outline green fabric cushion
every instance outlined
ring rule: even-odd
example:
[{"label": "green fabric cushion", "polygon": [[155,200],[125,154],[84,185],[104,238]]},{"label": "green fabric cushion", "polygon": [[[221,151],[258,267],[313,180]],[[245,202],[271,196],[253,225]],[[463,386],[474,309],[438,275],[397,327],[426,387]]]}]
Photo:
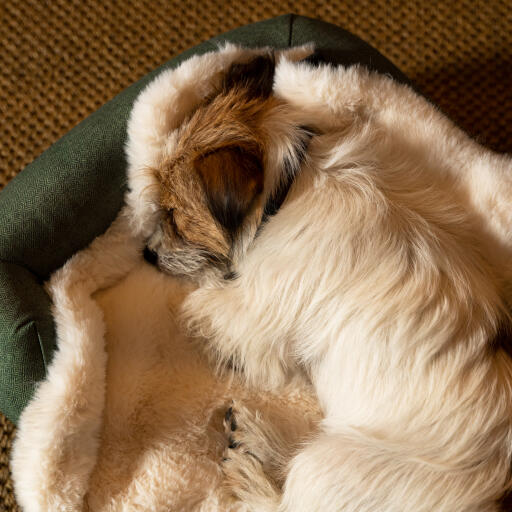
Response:
[{"label": "green fabric cushion", "polygon": [[55,347],[53,322],[49,311],[51,304],[48,296],[34,274],[23,267],[15,264],[0,262],[0,357],[1,409],[10,419],[16,419],[32,394],[36,382],[45,376],[46,369]]},{"label": "green fabric cushion", "polygon": [[391,63],[375,50],[358,38],[331,24],[290,14],[239,28],[205,42],[172,59],[131,86],[75,127],[19,174],[0,194],[0,409],[15,423],[33,393],[35,384],[44,377],[55,347],[55,334],[50,311],[50,301],[41,284],[74,253],[83,248],[106,229],[113,220],[122,205],[126,182],[124,146],[127,120],[134,100],[142,89],[164,69],[173,68],[191,56],[213,50],[220,42],[229,41],[246,46],[270,46],[282,48],[313,41],[318,49],[319,58],[335,64],[350,64],[359,62],[375,70],[389,74],[399,81],[408,82],[407,78]]}]

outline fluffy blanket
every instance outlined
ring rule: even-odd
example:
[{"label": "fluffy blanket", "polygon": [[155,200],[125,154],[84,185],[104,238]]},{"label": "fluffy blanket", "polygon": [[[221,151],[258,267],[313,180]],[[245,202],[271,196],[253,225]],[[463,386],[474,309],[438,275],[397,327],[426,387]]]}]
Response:
[{"label": "fluffy blanket", "polygon": [[[128,194],[127,205],[106,233],[95,240],[89,247],[73,256],[46,284],[52,298],[58,346],[46,380],[40,384],[33,399],[21,417],[12,462],[18,500],[25,511],[112,511],[116,510],[187,511],[225,511],[244,510],[244,505],[234,501],[224,489],[220,464],[227,441],[223,431],[223,417],[232,400],[238,400],[276,424],[291,443],[298,445],[314,431],[320,417],[316,400],[306,381],[298,377],[277,393],[243,387],[236,375],[217,375],[203,354],[200,339],[187,337],[179,321],[181,303],[188,291],[187,285],[159,272],[142,259],[143,242],[152,221],[151,212],[139,213],[148,206],[135,193],[140,169],[161,157],[167,138],[199,101],[209,94],[223,71],[236,59],[255,52],[228,46],[221,51],[190,59],[175,70],[165,72],[143,92],[135,106],[129,126],[129,179],[132,192]],[[287,58],[301,58],[311,50],[303,48],[287,52]]]}]

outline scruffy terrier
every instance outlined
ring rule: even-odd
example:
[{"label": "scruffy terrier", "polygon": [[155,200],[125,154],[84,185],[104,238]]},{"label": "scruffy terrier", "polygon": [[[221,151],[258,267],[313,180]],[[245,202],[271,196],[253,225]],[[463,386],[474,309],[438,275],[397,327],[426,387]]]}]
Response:
[{"label": "scruffy terrier", "polygon": [[[301,447],[290,447],[278,430],[236,402],[226,412],[226,429],[230,440],[223,465],[230,490],[255,511],[466,511],[496,511],[512,485],[512,361],[506,342],[511,310],[512,256],[512,161],[506,156],[493,154],[475,143],[410,88],[362,68],[316,65],[229,46],[193,63],[181,94],[173,97],[172,109],[182,108],[181,124],[167,124],[164,78],[134,108],[129,136],[131,202],[148,241],[147,254],[162,271],[192,279],[198,287],[188,296],[184,313],[192,330],[207,338],[213,359],[241,371],[249,385],[276,389],[295,373],[303,372],[313,382],[324,416],[320,434]],[[157,126],[144,133],[144,122]],[[194,94],[186,88],[197,80]]]}]

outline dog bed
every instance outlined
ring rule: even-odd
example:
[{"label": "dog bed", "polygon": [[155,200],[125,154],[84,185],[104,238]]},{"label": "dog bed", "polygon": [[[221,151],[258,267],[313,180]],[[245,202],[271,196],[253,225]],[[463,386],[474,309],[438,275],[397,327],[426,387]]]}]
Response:
[{"label": "dog bed", "polygon": [[[297,443],[313,431],[320,414],[306,382],[296,380],[278,395],[247,390],[233,377],[216,378],[195,343],[182,334],[176,316],[183,288],[142,261],[142,238],[133,235],[129,208],[121,211],[126,184],[125,137],[127,120],[135,98],[146,85],[165,69],[176,69],[183,61],[216,49],[219,43],[231,42],[250,47],[271,46],[279,50],[314,42],[316,49],[314,58],[337,64],[361,63],[405,83],[407,79],[387,60],[363,42],[337,27],[310,19],[288,15],[235,30],[188,51],[139,81],[80,124],[26,169],[2,192],[0,233],[1,263],[0,284],[1,388],[0,407],[15,423],[28,402],[33,399],[21,419],[13,466],[20,503],[28,510],[240,510],[241,504],[232,503],[221,487],[220,459],[223,445],[222,416],[231,398],[240,399],[283,426],[286,435]],[[187,83],[187,65],[175,71],[177,89]],[[178,119],[190,107],[182,100],[174,114]],[[43,284],[53,274],[46,288],[52,297],[53,307]]]}]

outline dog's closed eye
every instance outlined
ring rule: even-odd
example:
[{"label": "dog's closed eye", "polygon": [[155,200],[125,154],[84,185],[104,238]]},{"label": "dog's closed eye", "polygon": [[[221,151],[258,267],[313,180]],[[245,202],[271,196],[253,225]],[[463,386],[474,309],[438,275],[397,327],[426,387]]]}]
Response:
[{"label": "dog's closed eye", "polygon": [[158,255],[157,253],[146,246],[143,251],[143,256],[145,261],[149,263],[151,265],[156,266],[158,262]]}]

